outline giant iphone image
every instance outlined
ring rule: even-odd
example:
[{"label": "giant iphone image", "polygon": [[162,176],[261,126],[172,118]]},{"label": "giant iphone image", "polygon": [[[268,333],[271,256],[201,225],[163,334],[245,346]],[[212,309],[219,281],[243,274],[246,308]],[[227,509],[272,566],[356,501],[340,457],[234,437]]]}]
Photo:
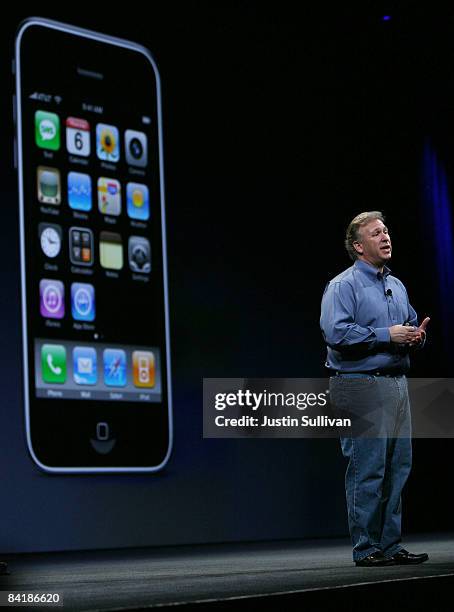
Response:
[{"label": "giant iphone image", "polygon": [[161,118],[160,81],[155,62],[147,49],[134,43],[47,20],[33,18],[23,23],[18,30],[15,55],[17,152],[19,186],[24,395],[27,443],[32,459],[47,472],[104,472],[155,471],[166,465],[172,445],[172,425]]}]

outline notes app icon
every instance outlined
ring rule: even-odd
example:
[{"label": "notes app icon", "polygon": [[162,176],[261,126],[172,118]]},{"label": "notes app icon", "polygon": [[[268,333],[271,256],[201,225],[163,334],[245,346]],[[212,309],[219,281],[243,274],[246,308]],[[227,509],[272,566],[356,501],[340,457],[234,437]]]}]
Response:
[{"label": "notes app icon", "polygon": [[100,237],[100,262],[102,267],[114,270],[120,270],[123,266],[123,247],[120,234],[109,232],[101,232]]}]

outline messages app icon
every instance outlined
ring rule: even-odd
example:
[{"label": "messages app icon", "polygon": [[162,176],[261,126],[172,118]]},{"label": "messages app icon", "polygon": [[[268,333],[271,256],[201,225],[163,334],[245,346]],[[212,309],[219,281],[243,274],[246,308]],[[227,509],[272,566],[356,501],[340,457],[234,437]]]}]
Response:
[{"label": "messages app icon", "polygon": [[59,150],[60,146],[60,120],[57,114],[44,111],[36,111],[35,116],[35,142],[38,147],[51,150]]}]

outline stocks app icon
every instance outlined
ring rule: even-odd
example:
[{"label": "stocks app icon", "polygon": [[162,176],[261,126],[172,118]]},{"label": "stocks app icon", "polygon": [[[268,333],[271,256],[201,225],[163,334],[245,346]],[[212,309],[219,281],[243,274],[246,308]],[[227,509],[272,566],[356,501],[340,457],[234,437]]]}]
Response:
[{"label": "stocks app icon", "polygon": [[90,211],[92,207],[92,194],[91,177],[87,174],[75,172],[69,172],[68,177],[68,201],[69,205],[72,209],[84,211]]}]

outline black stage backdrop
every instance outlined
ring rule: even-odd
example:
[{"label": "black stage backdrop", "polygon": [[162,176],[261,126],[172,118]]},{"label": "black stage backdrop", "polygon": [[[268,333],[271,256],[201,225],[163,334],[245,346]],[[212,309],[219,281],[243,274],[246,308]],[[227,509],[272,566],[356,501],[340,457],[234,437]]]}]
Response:
[{"label": "black stage backdrop", "polygon": [[[162,76],[175,429],[174,453],[166,469],[156,476],[49,476],[39,472],[26,453],[20,386],[18,271],[18,226],[16,178],[12,165],[13,132],[11,100],[13,85],[10,69],[15,29],[25,13],[2,18],[0,48],[2,133],[1,150],[1,335],[0,358],[1,387],[0,550],[7,552],[331,536],[347,534],[343,485],[344,463],[337,440],[202,440],[202,377],[323,377],[324,348],[318,325],[321,297],[326,281],[350,264],[343,248],[343,233],[350,218],[362,210],[384,210],[394,243],[393,272],[404,281],[420,318],[432,316],[429,344],[413,363],[412,376],[452,376],[452,244],[454,102],[453,77],[454,13],[417,9],[410,3],[339,12],[304,10],[302,14],[281,3],[270,9],[258,3],[149,3],[147,9],[81,6],[65,12],[35,9],[37,14],[143,43],[154,53]],[[415,440],[414,465],[404,501],[404,532],[450,529],[447,480],[453,448],[452,440]]]}]

